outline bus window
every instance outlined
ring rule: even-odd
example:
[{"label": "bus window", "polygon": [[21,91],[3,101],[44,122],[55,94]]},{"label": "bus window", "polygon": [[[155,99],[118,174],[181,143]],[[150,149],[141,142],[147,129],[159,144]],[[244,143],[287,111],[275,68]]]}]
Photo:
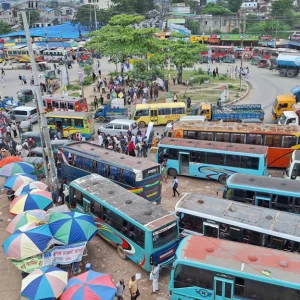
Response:
[{"label": "bus window", "polygon": [[121,169],[113,166],[110,166],[110,174],[109,178],[111,179],[122,183],[121,176]]},{"label": "bus window", "polygon": [[144,248],[145,246],[145,232],[139,228],[135,227],[134,233],[135,237],[134,240],[140,247]]},{"label": "bus window", "polygon": [[121,232],[122,232],[123,226],[123,218],[117,214],[115,214],[114,219],[114,228]]},{"label": "bus window", "polygon": [[76,156],[75,160],[74,158],[75,164],[75,166],[79,168],[83,167],[82,166],[82,164],[83,158],[80,156]]},{"label": "bus window", "polygon": [[281,137],[280,136],[272,135],[265,135],[265,145],[271,147],[280,147],[281,143],[280,142]]},{"label": "bus window", "polygon": [[185,113],[184,108],[179,107],[177,108],[172,108],[172,114],[184,114]]},{"label": "bus window", "polygon": [[206,163],[208,164],[219,165],[223,165],[224,159],[225,156],[223,154],[217,153],[211,153],[207,152],[206,155]]},{"label": "bus window", "polygon": [[82,168],[83,170],[90,171],[92,172],[93,168],[93,161],[90,159],[86,158],[85,157],[83,161]]},{"label": "bus window", "polygon": [[158,110],[159,114],[160,115],[170,115],[171,113],[171,108],[161,108]]},{"label": "bus window", "polygon": [[282,139],[282,147],[285,148],[291,148],[291,147],[296,145],[297,143],[297,137],[293,136],[283,136]]},{"label": "bus window", "polygon": [[226,155],[226,166],[231,167],[238,167],[239,169],[240,165],[240,156],[234,155]]},{"label": "bus window", "polygon": [[103,207],[103,219],[108,225],[113,226],[114,212],[109,209],[105,207]]},{"label": "bus window", "polygon": [[230,142],[230,134],[228,133],[215,133],[215,141],[224,142]]},{"label": "bus window", "polygon": [[47,118],[47,125],[55,125],[55,119],[53,118]]},{"label": "bus window", "polygon": [[63,102],[58,103],[60,104],[60,108],[62,109],[66,109],[66,104],[67,103]]},{"label": "bus window", "polygon": [[240,189],[233,189],[233,194],[230,199],[231,200],[237,201],[240,202],[244,202],[243,200],[245,197],[245,191]]},{"label": "bus window", "polygon": [[149,116],[149,109],[140,109],[142,110],[137,110],[135,114],[136,117],[147,116]]},{"label": "bus window", "polygon": [[245,138],[245,134],[234,134],[236,133],[232,134],[232,142],[235,143],[240,143],[244,144]]},{"label": "bus window", "polygon": [[263,243],[263,235],[264,234],[253,231],[248,230],[244,230],[243,237],[243,241],[245,241],[250,244],[260,246],[264,246]]},{"label": "bus window", "polygon": [[205,163],[205,154],[204,152],[196,151],[198,152],[192,151],[190,153],[190,161],[193,162],[201,163]]},{"label": "bus window", "polygon": [[180,228],[182,228],[189,231],[194,231],[197,233],[203,234],[203,219],[198,217],[187,214],[181,214],[182,218],[180,220]]},{"label": "bus window", "polygon": [[132,172],[124,169],[123,172],[123,181],[130,186],[135,186],[135,173]]},{"label": "bus window", "polygon": [[77,127],[81,127],[82,129],[83,125],[83,120],[77,119],[75,119],[74,122],[74,126]]},{"label": "bus window", "polygon": [[237,227],[230,226],[229,229],[228,236],[227,240],[228,239],[232,241],[241,242],[243,241],[243,236],[242,229]]},{"label": "bus window", "polygon": [[52,101],[52,107],[57,108],[59,108],[59,103],[55,101]]},{"label": "bus window", "polygon": [[158,248],[170,242],[176,238],[177,234],[177,228],[176,223],[174,223],[164,228],[162,228],[159,230],[155,231],[152,233],[153,237],[153,248]]},{"label": "bus window", "polygon": [[68,107],[66,107],[70,110],[74,110],[74,103],[69,102],[68,105]]},{"label": "bus window", "polygon": [[104,177],[107,177],[107,173],[106,164],[101,162],[98,162],[98,174]]},{"label": "bus window", "polygon": [[78,190],[75,190],[75,193],[73,198],[75,202],[79,205],[83,207],[83,197],[82,193]]},{"label": "bus window", "polygon": [[62,123],[63,127],[67,127],[72,126],[72,119],[64,118],[66,119],[62,119]]},{"label": "bus window", "polygon": [[96,216],[101,219],[102,218],[101,213],[101,205],[96,201],[92,200],[91,203],[91,213],[95,215]]},{"label": "bus window", "polygon": [[183,137],[187,138],[194,139],[196,138],[196,134],[195,131],[186,131],[187,133],[188,134]]},{"label": "bus window", "polygon": [[213,133],[209,132],[201,132],[200,135],[200,140],[208,140],[212,141],[213,139]]}]

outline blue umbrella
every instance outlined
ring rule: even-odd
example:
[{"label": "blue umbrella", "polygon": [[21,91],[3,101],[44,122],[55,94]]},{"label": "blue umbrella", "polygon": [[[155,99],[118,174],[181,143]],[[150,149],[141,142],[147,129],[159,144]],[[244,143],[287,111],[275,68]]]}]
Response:
[{"label": "blue umbrella", "polygon": [[35,175],[27,174],[20,174],[12,176],[11,176],[7,178],[4,184],[4,187],[16,191],[22,184],[26,184],[37,180],[37,178]]},{"label": "blue umbrella", "polygon": [[0,176],[7,177],[23,173],[27,174],[34,173],[35,169],[33,165],[25,162],[12,162],[0,168]]}]

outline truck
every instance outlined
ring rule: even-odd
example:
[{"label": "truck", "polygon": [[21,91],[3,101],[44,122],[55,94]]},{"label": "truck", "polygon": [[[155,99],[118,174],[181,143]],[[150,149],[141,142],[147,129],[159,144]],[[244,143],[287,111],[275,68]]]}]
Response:
[{"label": "truck", "polygon": [[9,111],[21,105],[20,104],[20,103],[14,100],[13,97],[10,97],[6,96],[2,99],[0,99],[0,109],[5,111]]},{"label": "truck", "polygon": [[300,125],[299,123],[300,111],[300,103],[294,103],[296,104],[292,104],[293,111],[284,111],[278,121],[278,124],[285,125]]},{"label": "truck", "polygon": [[264,119],[264,112],[261,107],[261,104],[252,104],[234,105],[214,106],[208,103],[201,103],[199,110],[199,115],[205,116],[207,120],[216,121],[220,121],[220,120],[228,122],[241,122],[241,120],[250,119],[260,119],[262,122]]},{"label": "truck", "polygon": [[300,66],[300,53],[281,53],[277,58],[277,68],[275,68],[279,71],[279,75],[282,77],[287,77],[291,78],[296,76],[299,74]]},{"label": "truck", "polygon": [[109,122],[115,119],[125,119],[128,117],[128,113],[126,108],[115,108],[110,106],[112,105],[103,105],[98,108],[97,109],[94,116],[94,119],[97,120],[101,122]]}]

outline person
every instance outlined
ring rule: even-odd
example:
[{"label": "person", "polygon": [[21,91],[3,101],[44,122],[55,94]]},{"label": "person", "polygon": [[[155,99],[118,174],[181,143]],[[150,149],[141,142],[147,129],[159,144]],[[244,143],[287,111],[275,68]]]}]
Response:
[{"label": "person", "polygon": [[174,93],[173,100],[173,102],[177,102],[177,100],[178,98],[176,93]]},{"label": "person", "polygon": [[218,67],[216,67],[215,71],[216,69],[216,76],[219,76]]},{"label": "person", "polygon": [[27,84],[27,80],[25,75],[22,76],[23,84],[26,85]]},{"label": "person", "polygon": [[81,139],[81,141],[86,141],[86,139],[84,135],[83,135]]},{"label": "person", "polygon": [[14,134],[14,138],[16,138],[18,136],[17,133],[17,128],[15,123],[14,122],[11,126],[11,130],[12,130]]},{"label": "person", "polygon": [[95,96],[93,101],[94,103],[95,109],[99,108],[98,107],[98,101],[97,96]]},{"label": "person", "polygon": [[158,290],[158,284],[160,268],[160,265],[156,263],[154,263],[152,269],[151,274],[152,280],[152,284],[153,290],[151,294],[151,295],[155,294]]},{"label": "person", "polygon": [[11,137],[11,128],[9,124],[8,124],[6,128],[6,135],[10,137]]},{"label": "person", "polygon": [[105,92],[105,84],[103,81],[101,85],[102,94],[105,94],[106,90]]},{"label": "person", "polygon": [[128,146],[128,152],[129,156],[131,156],[135,157],[136,156],[135,152],[135,148],[136,149],[134,144],[132,140],[131,140]]},{"label": "person", "polygon": [[23,85],[23,80],[21,74],[19,74],[18,79],[19,77],[20,84]]},{"label": "person", "polygon": [[161,170],[162,174],[162,178],[165,183],[167,183],[167,169],[166,165],[163,165]]},{"label": "person", "polygon": [[142,99],[142,104],[146,104],[146,98],[144,96]]},{"label": "person", "polygon": [[22,153],[23,148],[20,142],[18,142],[16,148],[16,152],[17,156],[21,156],[21,151]]},{"label": "person", "polygon": [[178,180],[175,175],[174,177],[173,177],[173,183],[172,181],[173,186],[172,184],[173,191],[173,195],[175,198],[176,194],[177,193],[179,197],[179,193],[177,189],[178,187]]},{"label": "person", "polygon": [[135,276],[134,274],[131,278],[131,280],[129,282],[129,289],[131,297],[131,300],[136,300],[140,295],[140,291],[139,293],[137,281]]},{"label": "person", "polygon": [[216,78],[216,72],[214,68],[213,73],[213,78]]},{"label": "person", "polygon": [[191,99],[189,96],[187,99],[187,108],[190,108],[191,106]]},{"label": "person", "polygon": [[124,281],[122,278],[116,285],[117,291],[116,289],[116,294],[117,300],[121,300],[125,299],[123,297],[123,293],[125,288]]},{"label": "person", "polygon": [[96,77],[96,75],[94,71],[92,75],[93,79],[93,83],[95,81]]},{"label": "person", "polygon": [[103,145],[103,138],[102,133],[99,133],[98,138],[100,147],[104,146]]},{"label": "person", "polygon": [[176,77],[177,76],[173,75],[173,83],[175,86],[176,82]]}]

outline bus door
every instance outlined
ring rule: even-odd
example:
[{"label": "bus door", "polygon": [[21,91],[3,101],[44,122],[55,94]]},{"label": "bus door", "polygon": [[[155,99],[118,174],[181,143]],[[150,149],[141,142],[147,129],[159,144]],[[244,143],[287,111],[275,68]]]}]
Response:
[{"label": "bus door", "polygon": [[219,238],[219,225],[217,224],[213,224],[206,222],[203,223],[204,229],[204,236],[206,236],[215,238]]},{"label": "bus door", "polygon": [[51,112],[53,110],[52,105],[52,100],[46,100],[47,102],[47,108],[48,112]]},{"label": "bus door", "polygon": [[91,204],[89,200],[84,197],[83,198],[83,204],[84,212],[89,215],[91,212]]},{"label": "bus door", "polygon": [[258,192],[255,197],[255,206],[258,206],[267,208],[271,208],[271,196],[268,194],[262,195],[261,196]]},{"label": "bus door", "polygon": [[156,109],[150,109],[150,121],[154,123],[154,125],[158,125],[158,110]]},{"label": "bus door", "polygon": [[189,153],[185,152],[179,152],[179,163],[180,161],[179,169],[179,173],[182,175],[189,175],[189,162],[190,158],[189,157]]},{"label": "bus door", "polygon": [[226,300],[233,299],[234,293],[234,281],[232,280],[218,277],[214,277],[214,286],[215,300]]}]

